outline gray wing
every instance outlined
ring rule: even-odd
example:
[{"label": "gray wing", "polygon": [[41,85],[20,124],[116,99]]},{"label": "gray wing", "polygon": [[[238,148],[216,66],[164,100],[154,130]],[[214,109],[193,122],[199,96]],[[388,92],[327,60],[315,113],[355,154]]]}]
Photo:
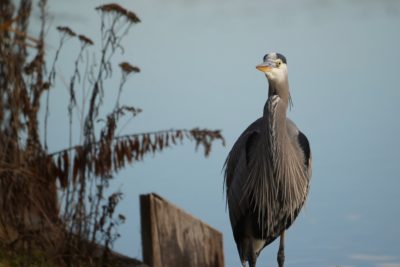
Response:
[{"label": "gray wing", "polygon": [[257,145],[260,137],[262,124],[262,118],[260,118],[252,123],[241,135],[235,143],[228,156],[225,163],[225,183],[227,198],[229,209],[229,214],[235,239],[238,244],[238,240],[242,234],[236,227],[239,221],[248,213],[250,202],[245,197],[243,191],[249,171],[249,158]]},{"label": "gray wing", "polygon": [[252,145],[256,142],[261,130],[262,118],[260,118],[252,123],[240,136],[233,146],[231,150],[228,155],[224,165],[225,173],[224,181],[227,194],[232,183],[234,176],[235,172],[239,172],[242,173],[247,170],[247,165],[246,165]]},{"label": "gray wing", "polygon": [[305,134],[299,130],[295,123],[289,119],[288,118],[286,123],[287,127],[287,131],[290,139],[291,139],[292,143],[298,150],[301,155],[299,156],[303,157],[304,161],[303,163],[305,168],[307,169],[308,177],[310,180],[311,176],[311,161],[312,161],[310,145],[308,140]]},{"label": "gray wing", "polygon": [[294,213],[294,216],[289,219],[291,220],[283,219],[287,223],[284,223],[285,229],[289,228],[298,215],[306,200],[308,194],[309,188],[309,182],[311,178],[311,161],[312,161],[310,145],[308,140],[305,134],[300,131],[294,122],[287,118],[286,123],[287,128],[287,132],[292,144],[295,148],[296,153],[299,158],[303,160],[303,167],[305,171],[308,180],[307,184],[305,196],[301,204],[297,208]]}]

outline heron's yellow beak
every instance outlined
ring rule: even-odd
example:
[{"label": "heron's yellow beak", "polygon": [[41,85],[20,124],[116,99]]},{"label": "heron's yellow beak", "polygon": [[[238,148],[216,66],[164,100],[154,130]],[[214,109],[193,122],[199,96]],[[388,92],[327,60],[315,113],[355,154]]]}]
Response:
[{"label": "heron's yellow beak", "polygon": [[268,72],[272,70],[272,67],[270,66],[264,65],[266,64],[259,64],[261,65],[257,65],[256,68],[258,70],[265,73],[266,72]]},{"label": "heron's yellow beak", "polygon": [[264,62],[256,66],[256,69],[260,71],[265,73],[270,72],[273,68],[274,66],[275,68],[275,62],[267,61],[268,62]]}]

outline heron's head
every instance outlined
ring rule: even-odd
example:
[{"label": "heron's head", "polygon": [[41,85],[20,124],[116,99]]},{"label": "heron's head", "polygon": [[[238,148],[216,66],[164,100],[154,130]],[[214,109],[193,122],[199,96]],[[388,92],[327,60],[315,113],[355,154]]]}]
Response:
[{"label": "heron's head", "polygon": [[262,64],[256,66],[257,69],[265,73],[266,76],[269,81],[269,82],[276,83],[280,84],[279,83],[287,81],[288,77],[287,63],[286,58],[282,54],[276,53],[269,53],[264,56]]}]

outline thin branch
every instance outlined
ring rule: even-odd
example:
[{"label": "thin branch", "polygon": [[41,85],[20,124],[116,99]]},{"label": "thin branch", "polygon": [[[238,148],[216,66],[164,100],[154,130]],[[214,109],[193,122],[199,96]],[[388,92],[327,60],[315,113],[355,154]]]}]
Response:
[{"label": "thin branch", "polygon": [[[205,130],[200,130],[195,128],[193,129],[170,129],[155,131],[138,133],[122,135],[120,136],[115,136],[112,141],[117,141],[119,140],[138,137],[148,135],[154,135],[170,133],[179,132],[179,131],[183,133],[189,133],[192,131],[206,131],[220,135],[220,130],[211,131]],[[50,153],[49,156],[53,157],[61,154],[65,152],[72,151],[82,147],[82,145],[76,145],[71,147],[63,149]],[[101,140],[89,144],[90,147],[97,146],[103,141]],[[215,138],[219,139],[223,142],[223,146],[225,143],[225,139],[221,136],[217,137]]]}]

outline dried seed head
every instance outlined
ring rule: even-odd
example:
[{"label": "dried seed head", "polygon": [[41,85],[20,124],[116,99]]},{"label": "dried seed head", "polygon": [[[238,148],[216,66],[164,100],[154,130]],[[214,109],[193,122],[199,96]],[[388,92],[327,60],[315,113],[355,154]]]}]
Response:
[{"label": "dried seed head", "polygon": [[91,39],[84,35],[78,35],[79,40],[85,44],[88,45],[94,45],[94,43]]},{"label": "dried seed head", "polygon": [[140,21],[140,20],[136,15],[136,14],[130,11],[129,10],[126,14],[126,17],[133,23],[139,23]]},{"label": "dried seed head", "polygon": [[123,62],[118,65],[121,67],[122,71],[126,73],[127,74],[129,74],[133,72],[136,73],[140,72],[140,69],[138,67],[134,66],[133,66],[127,62]]},{"label": "dried seed head", "polygon": [[61,26],[58,26],[57,29],[59,32],[64,33],[72,37],[76,36],[76,33],[73,31],[68,27],[64,26],[65,27]]},{"label": "dried seed head", "polygon": [[50,87],[50,83],[46,82],[45,81],[42,85],[42,87],[44,90],[48,90]]},{"label": "dried seed head", "polygon": [[24,67],[24,72],[26,75],[30,75],[34,72],[34,68],[33,64],[28,64],[28,65]]},{"label": "dried seed head", "polygon": [[115,3],[110,3],[112,4],[108,4],[102,5],[96,8],[96,10],[100,10],[101,12],[108,13],[114,13],[116,14],[125,16],[131,23],[136,23],[140,22],[140,20],[136,15],[136,14],[126,9]]}]

